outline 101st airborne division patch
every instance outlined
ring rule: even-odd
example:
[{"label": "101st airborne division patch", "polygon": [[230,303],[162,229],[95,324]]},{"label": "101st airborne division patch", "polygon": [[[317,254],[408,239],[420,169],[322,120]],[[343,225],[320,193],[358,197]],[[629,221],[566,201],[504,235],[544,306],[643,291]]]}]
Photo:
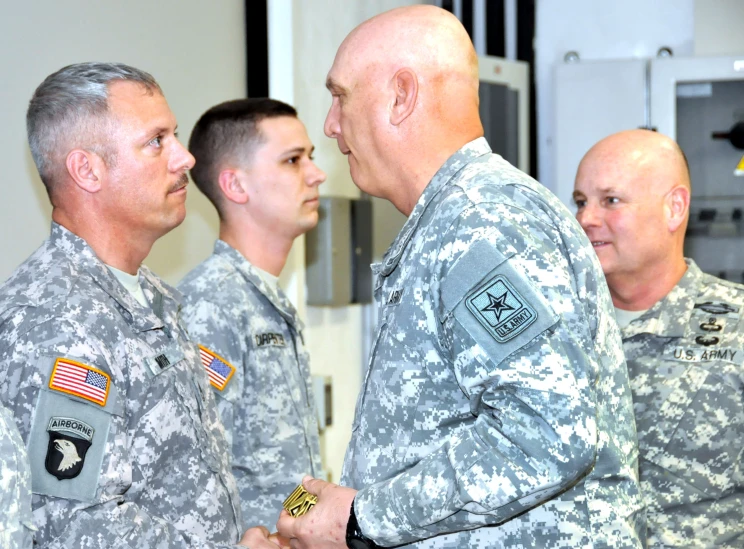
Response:
[{"label": "101st airborne division patch", "polygon": [[504,343],[516,337],[536,320],[538,316],[535,310],[516,290],[504,275],[496,275],[485,284],[472,293],[466,300],[466,305],[470,311],[494,338],[500,343]]}]

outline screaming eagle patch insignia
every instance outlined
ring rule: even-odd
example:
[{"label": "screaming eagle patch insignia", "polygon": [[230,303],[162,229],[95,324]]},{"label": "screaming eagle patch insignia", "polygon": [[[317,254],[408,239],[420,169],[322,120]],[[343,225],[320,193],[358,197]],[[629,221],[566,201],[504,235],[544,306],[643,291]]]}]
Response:
[{"label": "screaming eagle patch insignia", "polygon": [[63,417],[52,417],[47,428],[49,439],[45,464],[45,469],[59,480],[71,479],[77,477],[83,469],[87,452],[91,445],[94,433],[94,429],[86,423],[73,418]]}]

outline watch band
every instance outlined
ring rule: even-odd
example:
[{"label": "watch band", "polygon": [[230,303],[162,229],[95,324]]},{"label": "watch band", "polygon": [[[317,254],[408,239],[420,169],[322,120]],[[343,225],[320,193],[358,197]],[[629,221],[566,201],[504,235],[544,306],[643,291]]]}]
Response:
[{"label": "watch band", "polygon": [[346,530],[346,545],[351,549],[383,549],[376,544],[362,533],[357,520],[354,507],[354,501],[351,502],[349,519]]}]

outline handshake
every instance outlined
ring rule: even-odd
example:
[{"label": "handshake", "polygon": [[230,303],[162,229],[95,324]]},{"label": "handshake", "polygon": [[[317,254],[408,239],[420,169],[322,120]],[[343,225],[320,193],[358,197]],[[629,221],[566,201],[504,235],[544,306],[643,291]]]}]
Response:
[{"label": "handshake", "polygon": [[276,549],[276,547],[296,549],[312,549],[316,548],[343,549],[348,547],[347,540],[356,542],[353,547],[377,547],[374,543],[362,536],[353,511],[353,503],[357,490],[340,486],[307,476],[297,488],[283,502],[283,510],[276,525],[277,532],[272,534],[263,525],[247,530],[240,541],[240,545],[256,549]]}]

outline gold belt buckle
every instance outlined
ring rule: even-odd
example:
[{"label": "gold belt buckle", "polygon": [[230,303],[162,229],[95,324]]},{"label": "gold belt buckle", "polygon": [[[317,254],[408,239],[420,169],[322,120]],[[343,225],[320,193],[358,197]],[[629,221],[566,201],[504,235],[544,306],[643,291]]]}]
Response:
[{"label": "gold belt buckle", "polygon": [[301,484],[283,501],[283,507],[292,517],[300,517],[309,511],[317,502],[317,496],[313,495],[306,491]]}]

